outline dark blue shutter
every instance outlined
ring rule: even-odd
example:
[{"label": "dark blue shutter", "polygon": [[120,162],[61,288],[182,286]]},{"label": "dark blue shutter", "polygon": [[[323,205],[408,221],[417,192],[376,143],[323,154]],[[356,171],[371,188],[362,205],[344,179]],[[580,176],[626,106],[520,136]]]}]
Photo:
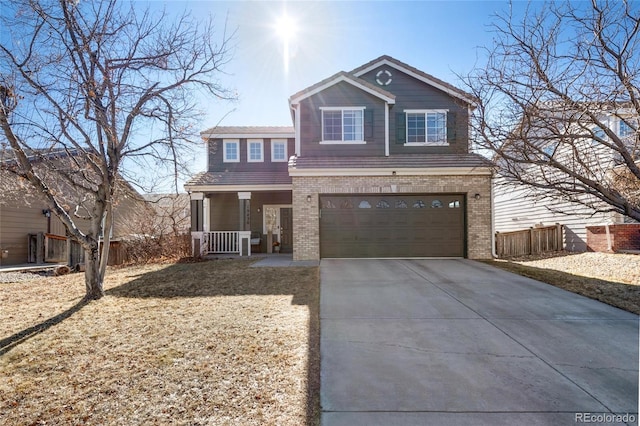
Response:
[{"label": "dark blue shutter", "polygon": [[406,113],[396,113],[396,144],[404,144],[406,141]]},{"label": "dark blue shutter", "polygon": [[374,117],[373,110],[371,109],[365,109],[364,112],[364,137],[367,141],[373,138],[374,133],[373,128],[373,121]]},{"label": "dark blue shutter", "polygon": [[457,137],[456,114],[452,112],[448,112],[446,117],[447,123],[446,122],[447,134],[447,142],[450,144],[454,143]]}]

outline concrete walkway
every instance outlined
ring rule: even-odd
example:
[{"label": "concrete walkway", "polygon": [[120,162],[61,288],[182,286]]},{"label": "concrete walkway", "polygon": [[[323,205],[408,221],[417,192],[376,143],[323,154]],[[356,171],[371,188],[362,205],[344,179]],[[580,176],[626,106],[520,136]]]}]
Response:
[{"label": "concrete walkway", "polygon": [[307,266],[318,266],[320,262],[316,261],[293,261],[292,254],[282,253],[284,254],[258,254],[254,256],[260,259],[251,265],[251,267],[284,267]]},{"label": "concrete walkway", "polygon": [[468,260],[348,260],[329,259],[321,261],[321,386],[322,426],[350,425],[541,425],[602,424],[638,424],[638,395],[639,329],[638,316],[548,285]]}]

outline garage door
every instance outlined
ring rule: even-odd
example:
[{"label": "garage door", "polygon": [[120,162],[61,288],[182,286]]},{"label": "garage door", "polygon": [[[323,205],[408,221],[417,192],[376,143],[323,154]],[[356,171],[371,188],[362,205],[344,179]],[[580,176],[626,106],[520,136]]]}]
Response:
[{"label": "garage door", "polygon": [[356,196],[324,195],[320,197],[320,242],[321,258],[365,257],[463,257],[465,253],[465,216],[464,195],[437,194],[431,195],[364,195]]}]

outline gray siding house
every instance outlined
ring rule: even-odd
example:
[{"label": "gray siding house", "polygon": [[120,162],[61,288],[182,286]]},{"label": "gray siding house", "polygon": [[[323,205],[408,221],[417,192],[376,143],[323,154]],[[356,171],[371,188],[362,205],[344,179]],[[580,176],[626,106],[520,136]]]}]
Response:
[{"label": "gray siding house", "polygon": [[[582,252],[587,250],[587,226],[616,225],[635,222],[630,218],[618,212],[604,212],[609,207],[603,202],[587,198],[602,211],[597,211],[593,208],[563,200],[559,195],[551,196],[548,191],[537,190],[531,187],[507,182],[499,176],[494,180],[494,203],[495,231],[506,232],[526,229],[538,226],[551,226],[558,223],[564,225],[564,248],[569,251]],[[572,146],[581,154],[581,160],[590,164],[594,172],[604,176],[616,165],[616,154],[588,140],[576,140]],[[613,114],[603,114],[602,122],[623,139],[631,137],[631,144],[635,139],[632,130],[618,117]],[[567,163],[575,161],[571,149],[560,147],[553,154],[554,158],[564,159]],[[536,176],[540,171],[532,166],[530,176]]]},{"label": "gray siding house", "polygon": [[445,257],[490,258],[492,253],[492,225],[491,198],[492,164],[482,157],[469,151],[468,119],[476,101],[472,96],[426,73],[388,56],[382,56],[349,72],[340,72],[290,96],[289,101],[294,127],[218,127],[201,132],[208,154],[208,170],[193,177],[185,186],[192,199],[192,237],[197,251],[204,253],[243,251],[251,238],[251,248],[269,251],[275,246],[281,251],[293,253],[294,260],[314,260],[339,257]]}]

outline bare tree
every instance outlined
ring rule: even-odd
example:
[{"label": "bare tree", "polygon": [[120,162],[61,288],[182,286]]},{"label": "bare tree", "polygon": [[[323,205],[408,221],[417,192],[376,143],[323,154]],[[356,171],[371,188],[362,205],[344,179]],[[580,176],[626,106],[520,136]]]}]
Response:
[{"label": "bare tree", "polygon": [[[138,164],[146,167],[143,174],[150,175],[155,172],[149,166],[168,165],[176,177],[182,165],[181,157],[192,141],[199,140],[194,133],[194,120],[198,117],[197,94],[229,99],[229,92],[216,81],[221,69],[230,59],[228,34],[224,30],[216,43],[212,17],[202,22],[185,13],[174,18],[164,11],[140,10],[139,4],[113,0],[92,1],[50,0],[14,0],[3,3],[2,18],[6,33],[0,43],[0,126],[17,164],[12,171],[30,182],[64,224],[72,237],[81,243],[85,251],[86,299],[102,298],[108,251],[100,255],[99,242],[108,248],[118,181]],[[53,189],[52,179],[63,179],[68,187],[82,195],[82,202],[67,207],[58,192]],[[66,166],[44,174],[34,163],[49,165],[47,154],[54,150],[68,152]],[[75,224],[80,219],[90,221],[89,230],[83,230]]]},{"label": "bare tree", "polygon": [[523,17],[516,17],[512,11],[496,16],[493,26],[495,43],[486,49],[487,63],[464,78],[469,90],[480,99],[472,124],[478,149],[490,152],[498,165],[501,182],[526,188],[529,194],[538,198],[549,198],[587,206],[594,212],[618,212],[640,221],[640,151],[638,126],[640,114],[640,9],[636,3],[594,0],[590,3],[576,2],[533,4],[535,10],[527,8]]}]

